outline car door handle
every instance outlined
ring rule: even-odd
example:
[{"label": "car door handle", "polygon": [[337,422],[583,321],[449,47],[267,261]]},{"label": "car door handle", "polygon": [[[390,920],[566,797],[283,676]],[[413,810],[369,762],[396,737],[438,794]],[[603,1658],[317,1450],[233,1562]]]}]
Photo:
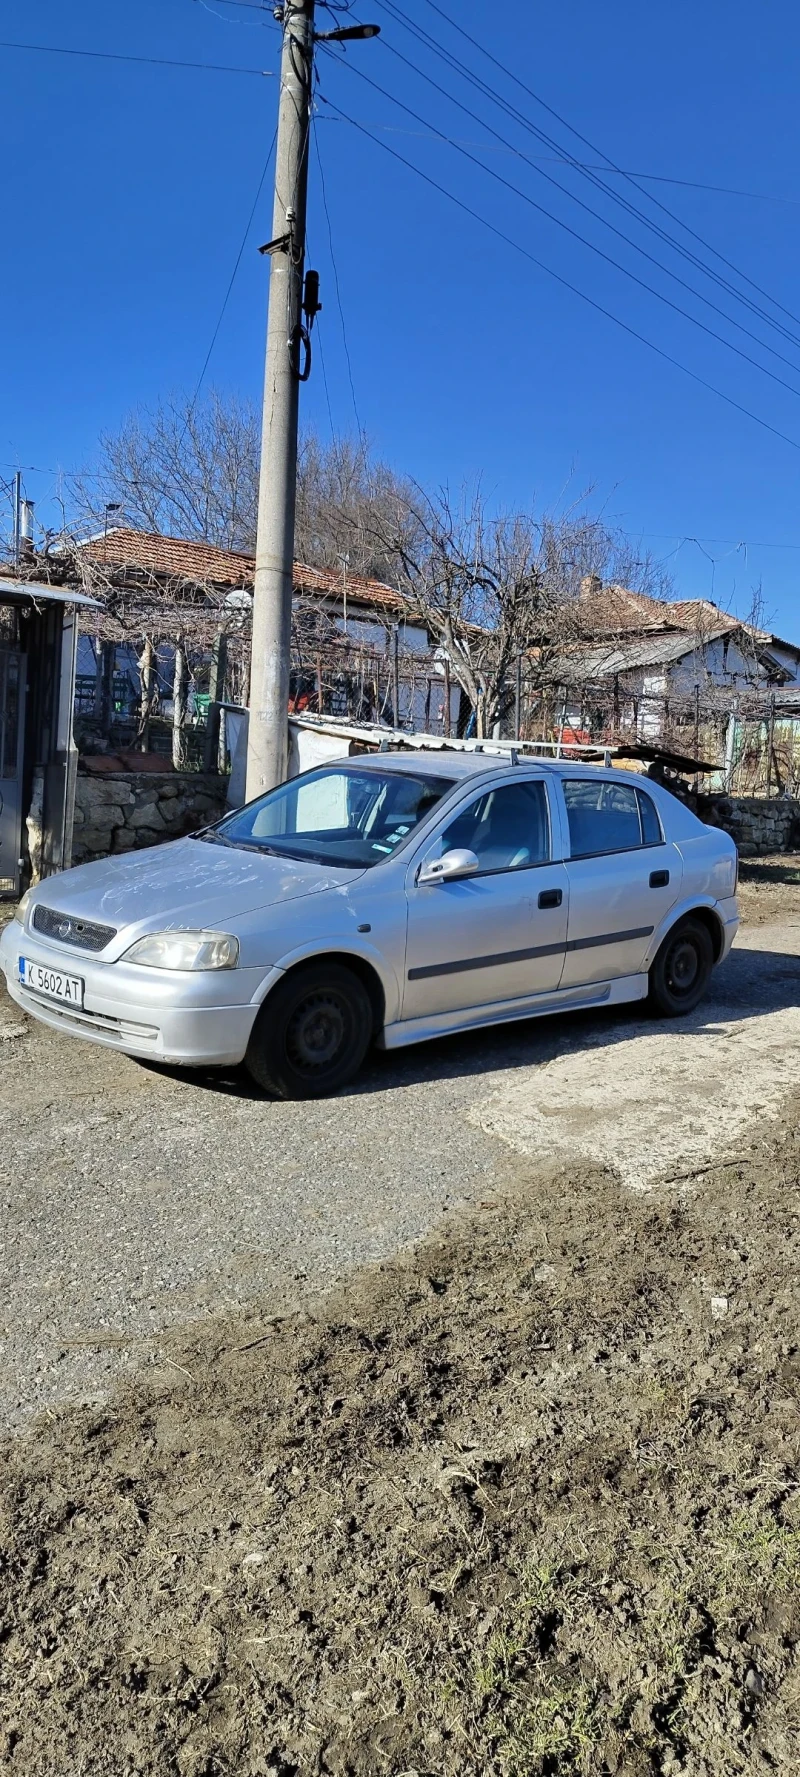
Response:
[{"label": "car door handle", "polygon": [[558,908],[562,903],[563,894],[560,888],[545,890],[539,893],[538,900],[538,905],[539,909]]},{"label": "car door handle", "polygon": [[655,870],[651,872],[649,878],[649,886],[652,888],[658,888],[665,887],[669,884],[670,878],[670,874],[668,869]]}]

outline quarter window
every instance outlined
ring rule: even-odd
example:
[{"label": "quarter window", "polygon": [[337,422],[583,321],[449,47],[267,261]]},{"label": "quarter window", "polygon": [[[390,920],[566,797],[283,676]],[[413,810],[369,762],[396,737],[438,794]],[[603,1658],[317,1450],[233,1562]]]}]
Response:
[{"label": "quarter window", "polygon": [[441,855],[450,850],[463,848],[473,851],[478,858],[482,872],[499,871],[546,863],[550,857],[549,822],[544,784],[536,780],[490,789],[458,814],[440,837]]},{"label": "quarter window", "polygon": [[636,793],[639,805],[642,828],[643,841],[645,845],[658,844],[663,843],[663,835],[659,818],[656,808],[650,796],[638,789]]},{"label": "quarter window", "polygon": [[569,823],[571,856],[577,857],[637,849],[645,845],[661,844],[663,837],[657,811],[650,797],[631,786],[600,780],[565,778],[562,783]]}]

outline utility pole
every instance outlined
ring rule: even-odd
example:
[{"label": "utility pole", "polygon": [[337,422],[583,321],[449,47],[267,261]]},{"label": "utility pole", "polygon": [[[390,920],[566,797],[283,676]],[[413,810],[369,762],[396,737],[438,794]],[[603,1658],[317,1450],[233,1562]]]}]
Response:
[{"label": "utility pole", "polygon": [[286,0],[278,14],[283,31],[272,238],[264,249],[271,258],[254,590],[246,799],[253,799],[285,780],[287,769],[291,628],[299,402],[299,387],[311,367],[308,330],[318,309],[318,278],[309,272],[304,294],[304,267],[309,139],[311,120],[314,40],[339,42],[378,35],[379,27],[368,25],[342,27],[314,36],[315,0]]},{"label": "utility pole", "polygon": [[299,400],[298,358],[302,308],[315,0],[286,0],[283,17],[280,105],[277,137],[270,276],[254,593],[246,799],[251,800],[285,780],[287,764],[289,683]]}]

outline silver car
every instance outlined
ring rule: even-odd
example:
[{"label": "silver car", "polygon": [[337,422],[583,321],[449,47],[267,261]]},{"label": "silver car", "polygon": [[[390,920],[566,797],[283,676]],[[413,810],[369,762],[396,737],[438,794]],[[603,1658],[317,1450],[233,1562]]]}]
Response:
[{"label": "silver car", "polygon": [[244,1063],[260,1087],[282,1097],[318,1096],[338,1089],[355,1075],[372,1041],[390,1050],[451,1032],[539,1015],[644,1000],[665,1016],[692,1011],[706,989],[713,965],[726,957],[737,929],[737,852],[728,835],[706,827],[668,791],[631,773],[579,764],[443,751],[355,757],[307,772],[193,836],[150,850],[80,866],[29,890],[0,939],[0,962],[15,1003],[52,1028],[144,1058],[188,1065]]}]

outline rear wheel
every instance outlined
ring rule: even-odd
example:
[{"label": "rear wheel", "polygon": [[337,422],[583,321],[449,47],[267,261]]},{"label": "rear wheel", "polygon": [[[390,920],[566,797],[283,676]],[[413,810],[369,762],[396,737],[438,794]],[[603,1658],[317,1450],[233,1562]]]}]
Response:
[{"label": "rear wheel", "polygon": [[359,1069],[373,1034],[372,1009],[367,991],[357,976],[344,965],[319,963],[302,967],[291,973],[267,998],[257,1017],[244,1062],[252,1078],[268,1093],[284,1099],[320,1098],[350,1082]]},{"label": "rear wheel", "polygon": [[689,918],[680,923],[665,939],[650,970],[649,1002],[655,1011],[662,1016],[679,1016],[693,1011],[706,991],[713,967],[713,952],[710,934],[702,921]]}]

